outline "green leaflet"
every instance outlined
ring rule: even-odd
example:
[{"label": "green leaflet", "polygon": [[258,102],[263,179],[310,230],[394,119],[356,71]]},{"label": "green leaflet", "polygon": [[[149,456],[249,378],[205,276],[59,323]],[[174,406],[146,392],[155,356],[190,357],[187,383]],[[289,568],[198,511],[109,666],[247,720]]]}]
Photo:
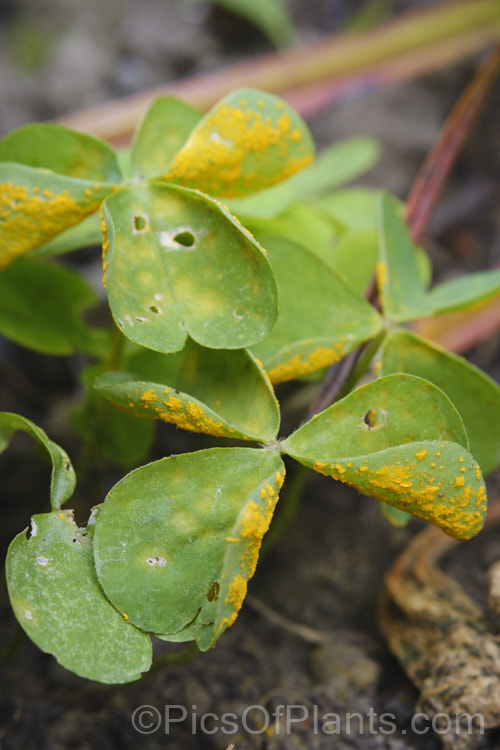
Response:
[{"label": "green leaflet", "polygon": [[233,349],[245,347],[261,339],[271,328],[276,318],[277,298],[274,278],[268,261],[259,245],[252,238],[220,204],[199,192],[159,182],[123,189],[104,202],[105,237],[103,242],[105,277],[110,307],[118,326],[128,338],[148,348],[163,352],[173,352],[182,349],[188,333],[197,342],[207,347]]},{"label": "green leaflet", "polygon": [[53,654],[61,665],[82,677],[106,683],[123,683],[138,679],[150,667],[152,650],[149,636],[130,625],[105,597],[95,575],[92,545],[89,535],[73,522],[72,511],[33,516],[30,538],[22,531],[12,542],[7,553],[6,572],[10,600],[17,619],[30,638],[45,652]]},{"label": "green leaflet", "polygon": [[111,184],[79,179],[21,164],[7,163],[0,163],[0,269],[7,266],[17,257],[46,243],[65,229],[77,224],[97,210],[102,201],[115,187]]},{"label": "green leaflet", "polygon": [[268,238],[273,237],[287,240],[302,245],[329,266],[333,267],[332,255],[337,238],[337,233],[333,222],[326,217],[313,206],[306,203],[296,203],[276,219],[263,220],[242,218],[242,222],[261,244],[265,246]]},{"label": "green leaflet", "polygon": [[6,449],[14,433],[19,430],[27,433],[44,449],[52,463],[52,470],[50,488],[50,497],[51,507],[57,511],[73,494],[76,483],[76,476],[70,460],[65,451],[59,446],[48,438],[45,432],[29,420],[19,415],[7,412],[0,412],[0,452]]},{"label": "green leaflet", "polygon": [[120,182],[122,178],[115,151],[106,143],[86,134],[52,123],[36,123],[23,126],[5,136],[0,142],[0,162],[18,163],[28,167],[39,168],[79,180],[95,182],[113,183]]},{"label": "green leaflet", "polygon": [[183,643],[193,641],[196,639],[196,630],[198,614],[193,621],[176,633],[172,634],[154,634],[156,638],[169,642],[176,642]]},{"label": "green leaflet", "polygon": [[314,371],[341,359],[361,342],[376,336],[381,329],[381,319],[374,309],[351,289],[341,278],[305,249],[289,241],[272,238],[265,242],[277,280],[280,311],[277,323],[265,339],[251,349],[263,363],[273,383],[281,382]]},{"label": "green leaflet", "polygon": [[362,295],[366,293],[373,278],[378,258],[378,239],[374,229],[365,229],[345,233],[335,247],[331,263],[332,267],[338,272],[342,274],[357,292]]},{"label": "green leaflet", "polygon": [[0,273],[0,333],[7,338],[36,351],[53,355],[68,355],[76,350],[87,353],[105,353],[109,344],[108,331],[92,329],[83,322],[81,315],[83,309],[95,304],[97,300],[93,291],[81,275],[61,265],[43,262],[29,258],[19,258]]},{"label": "green leaflet", "polygon": [[391,375],[372,382],[358,389],[304,425],[282,444],[283,450],[304,464],[353,486],[359,491],[436,524],[448,533],[459,538],[469,538],[478,532],[483,524],[486,507],[486,492],[479,467],[468,451],[468,442],[460,416],[444,393],[427,381],[410,375]]},{"label": "green leaflet", "polygon": [[500,293],[500,269],[492,270],[469,275],[440,284],[427,293],[418,271],[418,263],[416,249],[413,245],[406,226],[401,216],[401,208],[398,202],[387,194],[382,193],[379,198],[378,211],[379,248],[380,260],[377,269],[378,283],[382,306],[385,315],[394,322],[404,322],[470,308],[484,303]]},{"label": "green leaflet", "polygon": [[[247,582],[255,572],[262,540],[269,527],[283,482],[285,473],[284,464],[280,456],[269,451],[259,458],[260,489],[255,489],[240,506],[241,508],[233,527],[226,539],[226,546],[217,580],[219,587],[211,587],[204,600],[196,624],[196,640],[198,646],[202,652],[213,647],[224,631],[234,623],[245,597],[247,589]],[[258,474],[254,469],[255,480]]]},{"label": "green leaflet", "polygon": [[[173,423],[184,429],[218,436],[269,441],[276,437],[280,419],[279,408],[273,391],[264,371],[246,350],[231,351],[208,350],[189,340],[185,349],[176,354],[166,355],[151,353],[147,359],[154,359],[155,380],[142,379],[123,373],[107,373],[96,381],[97,392],[118,406],[136,415]],[[141,378],[140,365],[136,370]],[[179,360],[177,364],[168,360]],[[129,369],[134,369],[133,361]]]},{"label": "green leaflet", "polygon": [[332,460],[337,456],[364,455],[391,447],[426,440],[442,440],[457,442],[468,450],[469,446],[462,421],[455,407],[444,393],[431,383],[413,375],[397,374],[377,379],[357,389],[309,421],[290,436],[284,443],[288,454],[288,447],[305,455],[304,451],[314,451],[320,454],[332,456]]},{"label": "green leaflet", "polygon": [[332,194],[315,200],[314,204],[332,219],[341,231],[358,231],[375,229],[377,224],[377,191],[364,188],[348,188],[336,192]]},{"label": "green leaflet", "polygon": [[230,197],[247,195],[283,181],[309,164],[313,158],[314,145],[307,127],[298,114],[283,101],[274,95],[251,89],[241,89],[230,94],[215,105],[193,130],[184,146],[177,154],[164,177],[168,181],[195,188],[211,195]]},{"label": "green leaflet", "polygon": [[402,322],[425,317],[428,307],[425,300],[425,288],[420,277],[415,247],[412,242],[405,224],[401,216],[402,208],[401,203],[386,193],[380,193],[378,203],[379,262],[377,266],[377,280],[382,308],[386,317],[395,322]]},{"label": "green leaflet", "polygon": [[146,113],[134,135],[131,156],[131,162],[135,173],[147,177],[155,177],[167,170],[171,162],[201,118],[201,114],[184,102],[174,97],[164,96],[155,99]]},{"label": "green leaflet", "polygon": [[132,167],[131,160],[131,156],[132,144],[118,147],[116,152],[119,166],[121,172],[123,176],[123,181],[125,182],[131,180],[135,177],[135,173]]},{"label": "green leaflet", "polygon": [[107,370],[104,365],[96,364],[88,367],[81,372],[80,378],[84,387],[84,397],[83,402],[71,415],[76,429],[81,436],[95,451],[98,456],[103,457],[117,465],[129,468],[136,465],[146,459],[151,449],[155,433],[155,425],[149,421],[136,419],[131,415],[115,408],[104,399],[100,395],[94,388],[94,382]]},{"label": "green leaflet", "polygon": [[430,310],[429,315],[439,315],[460,310],[464,310],[479,306],[500,294],[500,268],[486,271],[474,273],[442,283],[429,292],[427,300]]},{"label": "green leaflet", "polygon": [[[335,247],[330,262],[333,269],[344,275],[354,289],[360,294],[365,294],[375,273],[379,252],[378,238],[375,229],[365,229],[345,232]],[[416,247],[415,251],[419,277],[423,285],[427,287],[431,280],[432,268],[428,255],[423,249]]]},{"label": "green leaflet", "polygon": [[246,581],[253,575],[262,538],[270,522],[284,474],[283,461],[274,451],[247,448],[216,448],[160,460],[131,472],[111,490],[96,519],[94,542],[96,571],[100,582],[108,598],[130,621],[142,629],[165,635],[178,633],[191,623],[206,606],[216,604],[209,623],[201,616],[196,636],[201,649],[208,648],[236,618],[246,592]]},{"label": "green leaflet", "polygon": [[340,186],[358,177],[370,169],[378,159],[379,149],[375,141],[368,138],[352,138],[333,144],[321,152],[314,162],[292,177],[280,184],[245,198],[237,198],[229,201],[228,206],[237,216],[243,216],[247,219],[266,219],[275,218],[286,210],[290,208],[295,201],[310,198],[319,193],[334,190]]},{"label": "green leaflet", "polygon": [[500,463],[500,442],[498,428],[500,421],[500,387],[482,371],[462,358],[452,354],[408,331],[396,330],[387,337],[382,350],[382,367],[384,374],[395,372],[407,372],[427,379],[443,390],[456,406],[462,418],[470,442],[471,452],[479,463],[483,474],[487,475],[496,469]]}]

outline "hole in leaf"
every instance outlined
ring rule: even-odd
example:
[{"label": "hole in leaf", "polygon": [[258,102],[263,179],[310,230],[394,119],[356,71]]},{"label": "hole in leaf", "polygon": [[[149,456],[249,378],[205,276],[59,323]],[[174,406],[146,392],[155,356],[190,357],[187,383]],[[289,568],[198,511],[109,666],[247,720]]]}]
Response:
[{"label": "hole in leaf", "polygon": [[363,420],[368,429],[372,430],[377,429],[381,427],[386,424],[386,418],[387,416],[385,411],[381,409],[374,408],[369,410],[364,416]]},{"label": "hole in leaf", "polygon": [[242,320],[245,314],[245,312],[244,308],[240,307],[233,309],[233,315],[238,321]]},{"label": "hole in leaf", "polygon": [[138,214],[133,217],[133,233],[139,233],[144,232],[148,229],[149,223],[149,217],[145,214]]},{"label": "hole in leaf", "polygon": [[181,245],[185,247],[192,247],[195,242],[195,237],[190,231],[184,231],[179,233],[174,236],[174,241]]},{"label": "hole in leaf", "polygon": [[218,582],[216,580],[210,587],[207,592],[207,600],[210,602],[216,601],[218,599],[220,587]]},{"label": "hole in leaf", "polygon": [[149,308],[150,311],[155,314],[161,314],[161,309],[155,305],[151,305]]}]

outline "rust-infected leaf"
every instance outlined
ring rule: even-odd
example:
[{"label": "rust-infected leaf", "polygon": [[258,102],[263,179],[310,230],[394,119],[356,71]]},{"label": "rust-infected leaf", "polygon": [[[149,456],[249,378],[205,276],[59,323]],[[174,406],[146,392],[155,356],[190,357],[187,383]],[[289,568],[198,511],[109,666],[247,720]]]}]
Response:
[{"label": "rust-infected leaf", "polygon": [[250,89],[242,89],[232,93],[217,103],[192,131],[186,143],[178,153],[164,176],[166,180],[201,190],[211,195],[231,197],[243,196],[258,191],[285,180],[312,162],[314,148],[313,141],[305,123],[284,101],[273,95]]}]

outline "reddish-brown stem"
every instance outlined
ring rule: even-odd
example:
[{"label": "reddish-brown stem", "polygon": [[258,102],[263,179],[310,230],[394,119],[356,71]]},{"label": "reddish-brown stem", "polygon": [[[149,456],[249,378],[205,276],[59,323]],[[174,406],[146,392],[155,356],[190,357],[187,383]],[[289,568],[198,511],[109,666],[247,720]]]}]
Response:
[{"label": "reddish-brown stem", "polygon": [[496,46],[490,53],[456,103],[448,117],[434,146],[424,162],[411,188],[406,205],[406,220],[412,237],[415,242],[420,241],[428,225],[432,213],[442,191],[446,180],[462,148],[465,143],[500,70],[500,46]]},{"label": "reddish-brown stem", "polygon": [[303,422],[309,421],[315,414],[319,413],[332,404],[338,397],[345,383],[352,372],[360,355],[362,349],[359,347],[347,355],[343,360],[331,366],[328,371],[323,381],[319,392],[312,403]]}]

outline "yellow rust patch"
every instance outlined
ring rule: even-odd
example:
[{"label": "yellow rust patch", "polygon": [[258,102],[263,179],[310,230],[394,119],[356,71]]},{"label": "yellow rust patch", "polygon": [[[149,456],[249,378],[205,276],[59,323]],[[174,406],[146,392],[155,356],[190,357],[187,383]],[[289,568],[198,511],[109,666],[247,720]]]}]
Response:
[{"label": "yellow rust patch", "polygon": [[264,377],[267,383],[271,389],[274,394],[273,384],[269,375],[267,371],[260,360],[256,358],[256,362],[259,368],[261,373]]},{"label": "yellow rust patch", "polygon": [[266,510],[258,506],[252,499],[247,505],[241,521],[241,529],[240,533],[242,538],[249,538],[260,542],[269,527],[272,515],[266,512]]},{"label": "yellow rust patch", "polygon": [[278,497],[278,492],[284,482],[284,469],[282,474],[278,470],[274,478],[275,482],[267,481],[258,493],[261,503],[250,499],[243,511],[237,527],[238,537],[226,536],[226,541],[230,543],[243,543],[243,551],[240,557],[241,572],[235,576],[228,586],[225,602],[233,606],[234,610],[230,615],[222,618],[217,628],[216,637],[226,628],[230,627],[236,619],[247,592],[247,582],[253,575],[255,571],[262,539],[269,527]]},{"label": "yellow rust patch", "polygon": [[164,407],[158,407],[156,411],[159,418],[166,422],[173,423],[178,427],[189,431],[205,433],[220,437],[228,434],[229,430],[225,428],[222,421],[216,421],[211,417],[205,413],[201,405],[193,401],[189,401],[185,403],[180,399],[170,394],[169,398],[163,401]]},{"label": "yellow rust patch", "polygon": [[233,604],[236,613],[240,610],[247,592],[247,581],[238,573],[228,586],[228,592],[225,601],[228,603]]},{"label": "yellow rust patch", "polygon": [[331,464],[330,469],[335,472],[338,476],[342,476],[346,471],[346,470],[341,464],[335,463],[337,464]]},{"label": "yellow rust patch", "polygon": [[239,532],[242,539],[247,540],[240,562],[243,571],[248,579],[254,574],[258,559],[258,555],[263,537],[269,528],[278,498],[278,493],[283,481],[283,477],[278,471],[275,478],[276,482],[274,488],[271,483],[266,483],[259,493],[263,504],[258,504],[251,499],[245,509],[239,523]]},{"label": "yellow rust patch", "polygon": [[102,282],[105,289],[106,287],[106,283],[107,271],[109,264],[106,256],[110,245],[110,241],[107,235],[107,229],[102,206],[101,204],[100,213],[101,224],[100,226],[103,239],[102,242],[102,253],[103,273],[103,277]]},{"label": "yellow rust patch", "polygon": [[189,431],[208,434],[220,437],[234,433],[233,429],[228,427],[221,421],[217,421],[205,412],[201,404],[194,401],[186,401],[179,397],[170,393],[168,389],[161,387],[161,395],[169,397],[161,398],[160,391],[153,388],[143,391],[139,398],[140,403],[127,400],[135,397],[129,393],[126,403],[131,411],[138,415],[144,415],[144,409],[149,412],[148,417],[155,419],[159,419],[164,422],[174,424],[178,427]]},{"label": "yellow rust patch", "polygon": [[[413,485],[412,481],[412,471],[410,466],[401,466],[397,464],[390,466],[384,466],[380,469],[373,472],[374,477],[367,480],[372,487],[379,487],[397,494],[407,494]],[[360,467],[360,471],[369,469],[369,467]]]},{"label": "yellow rust patch", "polygon": [[402,467],[398,463],[375,470],[370,470],[369,474],[363,477],[363,486],[359,486],[352,476],[343,481],[354,485],[362,493],[374,496],[439,526],[447,533],[458,538],[469,538],[479,531],[483,523],[486,504],[486,495],[484,485],[476,488],[466,483],[465,473],[447,482],[437,481],[434,472],[417,470],[411,465]]},{"label": "yellow rust patch", "polygon": [[323,347],[319,347],[309,354],[297,353],[288,361],[274,367],[269,371],[269,378],[274,385],[318,370],[342,359],[346,352],[346,341],[344,337],[342,340],[332,345],[331,348]]},{"label": "yellow rust patch", "polygon": [[78,223],[97,209],[100,201],[92,200],[88,197],[79,202],[69,195],[69,191],[65,190],[56,196],[45,188],[40,195],[40,189],[32,189],[9,182],[0,183],[0,231],[2,240],[0,247],[0,269],[6,267],[16,258],[30,250],[47,242],[65,229]]},{"label": "yellow rust patch", "polygon": [[359,492],[376,498],[439,526],[447,533],[457,538],[465,539],[475,535],[482,528],[486,506],[486,493],[480,472],[475,463],[468,469],[462,465],[459,475],[446,478],[446,474],[437,474],[435,463],[429,463],[428,467],[421,463],[429,453],[423,450],[415,453],[418,463],[398,462],[375,469],[365,464],[356,466],[351,460],[343,465],[338,463],[330,464],[318,461],[312,465],[315,470],[355,487]]},{"label": "yellow rust patch", "polygon": [[378,293],[382,301],[384,298],[384,294],[387,282],[387,266],[384,262],[380,261],[376,265],[376,273],[377,287]]},{"label": "yellow rust patch", "polygon": [[303,146],[304,156],[296,155],[301,135],[300,130],[292,128],[291,116],[285,112],[277,119],[266,116],[264,111],[255,111],[246,108],[240,100],[239,107],[222,101],[192,133],[185,145],[179,152],[164,177],[167,180],[201,188],[210,194],[232,197],[239,195],[242,186],[249,188],[261,186],[262,180],[256,161],[267,152],[272,163],[272,178],[266,185],[275,184],[291,176],[311,162],[312,156]]},{"label": "yellow rust patch", "polygon": [[158,401],[158,397],[154,390],[150,388],[150,390],[144,392],[141,397],[141,400],[145,408],[148,408],[153,405]]}]

